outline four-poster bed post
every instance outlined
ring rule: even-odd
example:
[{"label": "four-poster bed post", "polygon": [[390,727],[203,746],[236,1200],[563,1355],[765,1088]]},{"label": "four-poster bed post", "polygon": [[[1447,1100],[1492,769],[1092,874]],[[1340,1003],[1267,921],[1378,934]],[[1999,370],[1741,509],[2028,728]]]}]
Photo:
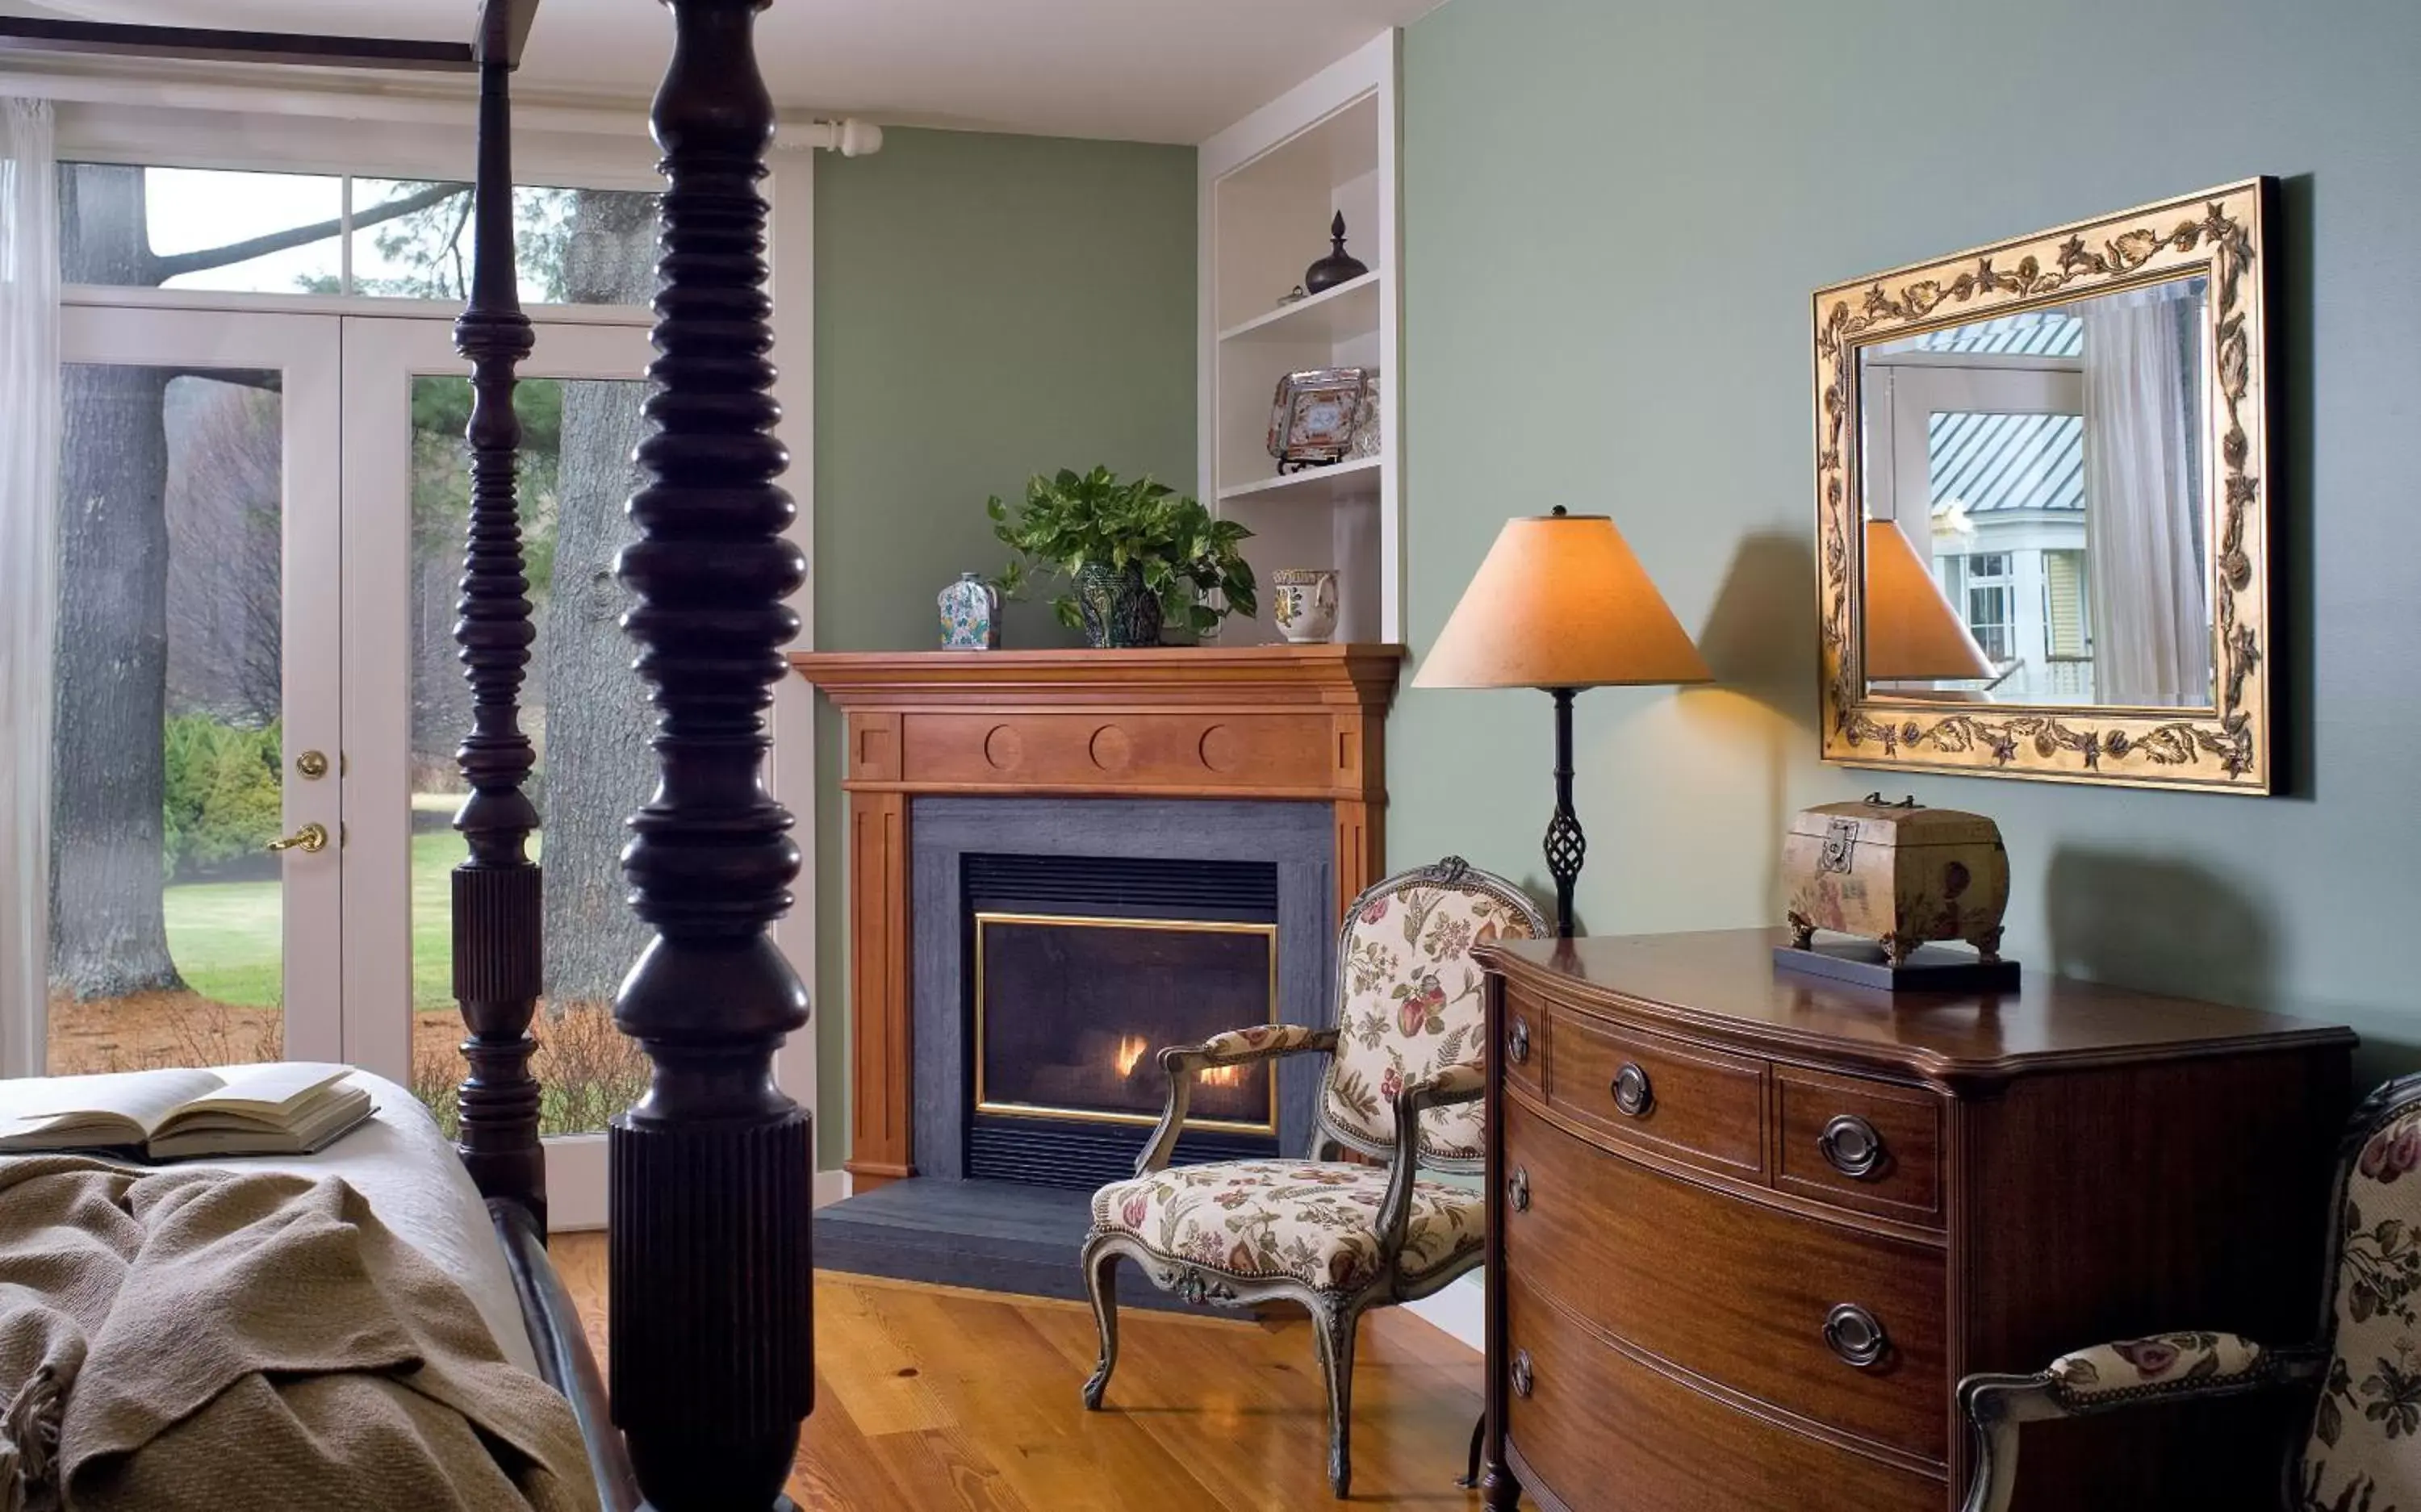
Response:
[{"label": "four-poster bed post", "polygon": [[809,1117],[773,1082],[774,1052],[809,1019],[805,990],[769,937],[801,864],[788,814],[765,789],[766,716],[799,623],[785,601],[804,584],[805,560],[785,535],[795,507],[774,481],[789,460],[775,435],[762,180],[775,117],[754,55],[753,22],[766,0],[667,0],[676,26],[673,56],[650,116],[666,179],[648,414],[656,429],[636,453],[647,481],[630,503],[639,538],[621,553],[618,573],[636,600],[625,618],[656,709],[660,787],[636,817],[624,865],[636,912],[656,932],[618,995],[616,1021],[652,1058],[649,1091],[610,1129],[611,1402],[648,1505],[660,1512],[777,1506],[812,1400]]},{"label": "four-poster bed post", "polygon": [[534,634],[516,493],[516,467],[523,430],[513,408],[518,366],[534,349],[534,332],[520,304],[514,240],[509,82],[521,36],[512,13],[535,5],[490,0],[475,44],[479,86],[473,269],[469,300],[454,329],[458,351],[471,363],[470,504],[456,637],[473,695],[472,726],[457,755],[470,794],[454,820],[470,852],[451,876],[454,988],[468,1034],[461,1046],[470,1068],[458,1092],[461,1157],[484,1196],[519,1201],[543,1234],[546,1215],[543,1154],[539,1139],[540,1089],[530,1071],[532,1020],[543,981],[541,873],[525,850],[540,816],[522,787],[536,761],[532,743],[520,725],[519,699]]},{"label": "four-poster bed post", "polygon": [[776,1508],[812,1399],[809,1118],[773,1082],[774,1052],[808,1021],[805,990],[768,937],[801,865],[788,814],[765,789],[766,715],[798,622],[786,601],[804,583],[804,558],[785,537],[795,509],[774,480],[789,463],[774,432],[762,178],[775,117],[754,56],[753,20],[767,0],[671,0],[676,48],[651,116],[666,178],[648,415],[656,431],[637,451],[646,482],[629,505],[639,536],[618,563],[635,602],[625,618],[655,708],[660,780],[624,856],[633,906],[656,935],[620,990],[615,1019],[652,1060],[649,1090],[610,1128],[610,1408],[573,1305],[544,1248],[546,1195],[531,1022],[542,987],[540,871],[526,850],[539,816],[523,787],[535,757],[518,706],[534,635],[516,494],[518,366],[533,351],[533,328],[519,305],[513,242],[510,79],[539,0],[485,0],[473,45],[0,18],[0,49],[117,53],[175,58],[476,71],[478,86],[474,275],[455,340],[471,366],[470,509],[456,634],[473,697],[473,725],[457,756],[470,792],[456,819],[470,853],[453,876],[453,967],[470,1070],[458,1094],[461,1155],[487,1203],[542,1374],[572,1402],[606,1512]]}]

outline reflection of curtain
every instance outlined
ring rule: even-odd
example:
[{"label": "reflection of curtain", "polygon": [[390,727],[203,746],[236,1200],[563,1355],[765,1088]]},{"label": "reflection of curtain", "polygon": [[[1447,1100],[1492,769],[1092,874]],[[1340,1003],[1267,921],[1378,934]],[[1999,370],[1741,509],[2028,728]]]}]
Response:
[{"label": "reflection of curtain", "polygon": [[2199,425],[2191,344],[2181,339],[2197,308],[2185,285],[2170,285],[2132,294],[2084,301],[2074,307],[2084,322],[2084,386],[2085,491],[2095,694],[2101,703],[2170,707],[2209,707],[2211,698],[2210,628],[2199,532],[2201,515],[2195,448]]},{"label": "reflection of curtain", "polygon": [[48,102],[0,99],[0,1075],[40,1073],[41,1022],[46,1010],[48,807],[52,698],[50,621],[54,601],[55,491],[59,425],[57,220],[53,120]]}]

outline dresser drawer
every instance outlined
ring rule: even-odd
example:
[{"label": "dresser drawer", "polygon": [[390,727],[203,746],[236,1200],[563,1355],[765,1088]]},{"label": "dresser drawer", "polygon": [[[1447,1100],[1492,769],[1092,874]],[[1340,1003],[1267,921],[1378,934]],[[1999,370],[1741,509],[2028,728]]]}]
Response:
[{"label": "dresser drawer", "polygon": [[1939,1226],[1941,1219],[1941,1102],[1926,1090],[1789,1068],[1776,1068],[1780,1128],[1775,1182],[1782,1189],[1863,1211]]},{"label": "dresser drawer", "polygon": [[1945,1269],[1941,1251],[1777,1210],[1667,1176],[1580,1141],[1515,1105],[1506,1108],[1503,1165],[1508,1188],[1503,1244],[1506,1269],[1547,1297],[1649,1354],[1802,1418],[1929,1459],[1946,1459]]},{"label": "dresser drawer", "polygon": [[1765,1064],[1648,1033],[1624,1029],[1564,1009],[1550,1009],[1551,1059],[1546,1075],[1546,1095],[1553,1107],[1591,1127],[1650,1149],[1738,1175],[1762,1176],[1765,1170]]},{"label": "dresser drawer", "polygon": [[1543,1073],[1548,1052],[1548,1012],[1539,1000],[1524,991],[1508,986],[1505,990],[1504,1022],[1504,1043],[1498,1046],[1507,1083],[1535,1097],[1543,1095]]},{"label": "dresser drawer", "polygon": [[1940,1512],[1948,1496],[1945,1482],[1882,1463],[1751,1415],[1608,1347],[1517,1277],[1507,1287],[1513,1389],[1507,1398],[1507,1437],[1542,1504],[1560,1504],[1575,1512],[1616,1507],[1631,1512]]}]

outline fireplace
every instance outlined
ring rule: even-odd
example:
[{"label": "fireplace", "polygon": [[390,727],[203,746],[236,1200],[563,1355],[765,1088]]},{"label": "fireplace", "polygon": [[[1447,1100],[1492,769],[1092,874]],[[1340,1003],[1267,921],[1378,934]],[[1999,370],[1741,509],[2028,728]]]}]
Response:
[{"label": "fireplace", "polygon": [[[965,1175],[1087,1190],[1129,1174],[1165,1107],[1168,1087],[1157,1051],[1243,1026],[1279,1022],[1277,869],[1272,863],[1086,855],[975,854],[961,857],[967,1088]],[[1251,1158],[1278,1152],[1278,1083],[1269,1063],[1214,1069],[1197,1078],[1178,1161]]]}]

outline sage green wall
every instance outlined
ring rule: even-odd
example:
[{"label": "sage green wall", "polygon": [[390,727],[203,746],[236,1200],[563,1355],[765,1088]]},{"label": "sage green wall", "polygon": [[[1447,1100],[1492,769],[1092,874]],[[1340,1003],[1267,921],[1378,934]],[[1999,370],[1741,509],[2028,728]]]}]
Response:
[{"label": "sage green wall", "polygon": [[[1581,699],[1578,802],[1592,845],[1579,903],[1591,933],[1742,926],[1777,917],[1776,837],[1797,807],[1884,788],[1995,816],[2014,859],[2011,950],[2030,966],[2347,1020],[2370,1038],[2369,1073],[2421,1062],[2421,982],[2412,964],[2421,897],[2421,515],[2413,462],[2421,416],[2421,285],[2408,272],[2421,229],[2421,10],[2405,0],[2047,0],[2023,9],[1935,0],[1454,0],[1409,30],[1404,141],[1409,638],[1429,645],[1505,515],[1560,504],[1612,512],[1724,682],[1716,691],[1598,690]],[[1808,296],[1817,286],[2258,173],[2286,180],[2271,247],[2283,281],[2271,309],[2285,613],[2274,642],[2292,791],[2262,800],[1955,778],[1898,779],[1816,761]],[[1541,694],[1407,692],[1390,730],[1391,857],[1405,862],[1451,850],[1534,881],[1549,794],[1548,702]]]},{"label": "sage green wall", "polygon": [[[981,511],[988,494],[1015,495],[1032,473],[1101,462],[1125,474],[1148,472],[1190,492],[1195,474],[1195,156],[1191,148],[895,128],[877,156],[818,159],[816,180],[815,644],[825,649],[904,649],[935,644],[934,594],[962,569],[996,570],[1005,557]],[[838,721],[825,709],[818,712],[817,980],[821,1163],[836,1167],[847,1148],[847,1007]],[[1059,644],[1063,634],[1039,604],[1015,605],[1008,622],[1012,645]]]}]

